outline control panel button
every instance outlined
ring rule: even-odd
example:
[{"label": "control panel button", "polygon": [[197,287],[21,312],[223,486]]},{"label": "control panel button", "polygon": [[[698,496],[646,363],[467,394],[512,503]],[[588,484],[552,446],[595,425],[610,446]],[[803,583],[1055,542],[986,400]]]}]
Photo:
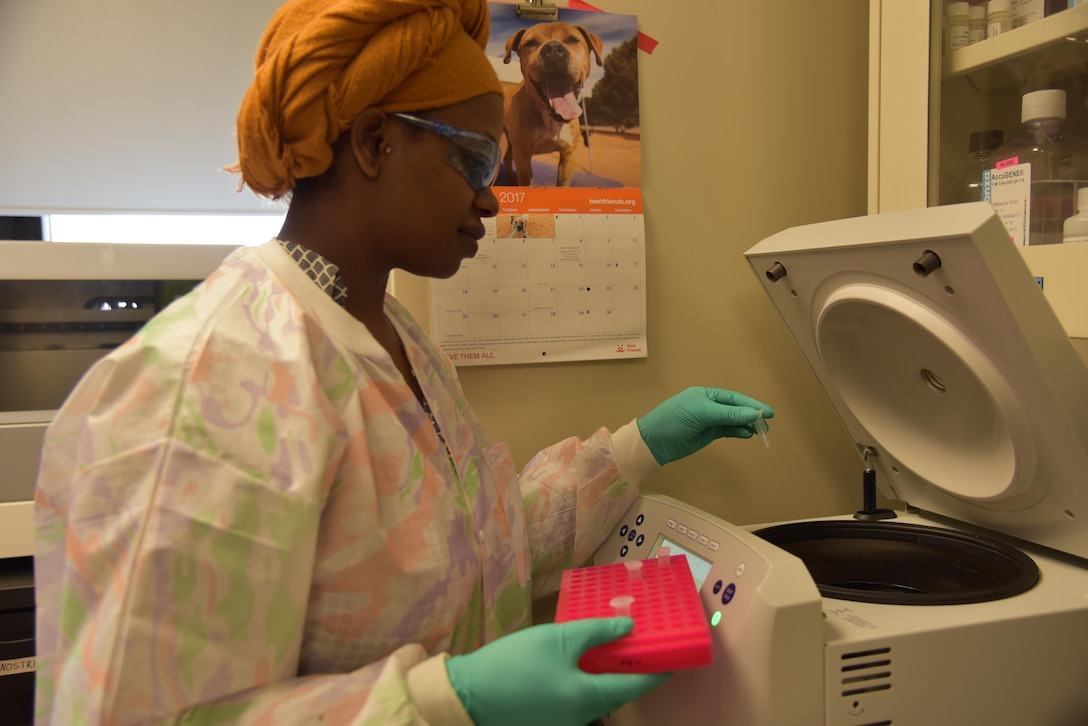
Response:
[{"label": "control panel button", "polygon": [[637,539],[635,541],[636,546],[642,547],[641,546],[643,545],[644,541],[644,535],[638,535]]},{"label": "control panel button", "polygon": [[639,514],[636,518],[635,522],[636,526],[640,526],[643,524],[644,520],[644,516],[643,514]]},{"label": "control panel button", "polygon": [[675,529],[677,526],[677,522],[675,519],[669,518],[666,522],[666,526],[671,529]]},{"label": "control panel button", "polygon": [[628,525],[624,524],[625,525],[622,525],[619,531],[619,535],[621,538],[626,536],[629,530]]},{"label": "control panel button", "polygon": [[678,524],[677,529],[678,533],[682,534],[686,534],[688,532],[688,528],[686,525],[682,524]]},{"label": "control panel button", "polygon": [[735,594],[736,590],[735,584],[731,583],[726,586],[722,594],[721,602],[724,605],[728,604],[733,598]]},{"label": "control panel button", "polygon": [[746,563],[741,561],[738,565],[735,571],[735,576],[739,577],[743,575],[746,569]]},{"label": "control panel button", "polygon": [[689,530],[688,535],[689,539],[696,540],[699,536],[697,531],[693,530]]},{"label": "control panel button", "polygon": [[701,545],[706,546],[708,545],[709,539],[706,535],[701,535],[698,537],[698,541]]},{"label": "control panel button", "polygon": [[711,551],[718,551],[720,546],[718,542],[710,539],[708,546]]},{"label": "control panel button", "polygon": [[627,554],[629,550],[627,545],[623,545],[620,550],[620,556],[625,558]]},{"label": "control panel button", "polygon": [[722,580],[717,580],[713,586],[713,592],[716,596],[722,589],[724,585]]},{"label": "control panel button", "polygon": [[627,536],[627,540],[630,541],[634,541],[634,540],[637,535],[637,534],[636,530],[632,529],[628,532]]}]

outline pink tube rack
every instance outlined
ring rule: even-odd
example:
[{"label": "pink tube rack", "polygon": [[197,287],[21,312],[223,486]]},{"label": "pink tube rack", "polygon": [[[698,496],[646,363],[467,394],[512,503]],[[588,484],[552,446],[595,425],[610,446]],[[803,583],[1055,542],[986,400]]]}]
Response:
[{"label": "pink tube rack", "polygon": [[634,621],[634,629],[626,637],[589,649],[579,660],[580,669],[589,673],[652,673],[699,667],[711,664],[713,660],[709,625],[685,555],[673,555],[667,558],[655,558],[641,561],[640,577],[633,577],[625,562],[567,570],[563,574],[555,618],[556,622],[617,616],[617,608],[612,602],[616,597],[631,596],[630,615]]}]

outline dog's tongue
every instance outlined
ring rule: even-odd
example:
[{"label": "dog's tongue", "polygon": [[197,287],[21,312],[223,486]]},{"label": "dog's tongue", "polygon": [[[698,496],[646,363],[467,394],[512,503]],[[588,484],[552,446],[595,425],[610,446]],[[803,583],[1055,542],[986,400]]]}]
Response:
[{"label": "dog's tongue", "polygon": [[551,96],[550,100],[553,110],[564,119],[569,121],[580,116],[582,112],[577,100],[573,92],[569,92],[560,96]]},{"label": "dog's tongue", "polygon": [[580,106],[572,88],[568,86],[565,88],[549,84],[547,90],[547,94],[553,110],[557,114],[564,119],[568,121],[579,117],[582,112]]}]

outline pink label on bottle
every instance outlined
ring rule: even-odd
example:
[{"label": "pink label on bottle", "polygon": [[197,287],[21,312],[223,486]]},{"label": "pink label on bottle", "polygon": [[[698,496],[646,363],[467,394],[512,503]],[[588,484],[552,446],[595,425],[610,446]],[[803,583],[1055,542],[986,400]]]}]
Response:
[{"label": "pink label on bottle", "polygon": [[1013,166],[1019,164],[1018,157],[1013,157],[997,162],[994,168],[1002,169],[1008,166]]}]

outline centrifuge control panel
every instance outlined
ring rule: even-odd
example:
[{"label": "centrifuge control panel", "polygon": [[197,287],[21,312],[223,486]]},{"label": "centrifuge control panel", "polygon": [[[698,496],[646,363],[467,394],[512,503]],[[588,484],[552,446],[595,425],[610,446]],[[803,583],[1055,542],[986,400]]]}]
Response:
[{"label": "centrifuge control panel", "polygon": [[718,627],[730,614],[746,609],[741,602],[747,600],[766,574],[768,567],[764,558],[755,548],[754,535],[663,495],[645,494],[639,497],[595,554],[593,563],[602,564],[655,558],[663,547],[671,554],[684,555],[687,559],[712,627]]}]

